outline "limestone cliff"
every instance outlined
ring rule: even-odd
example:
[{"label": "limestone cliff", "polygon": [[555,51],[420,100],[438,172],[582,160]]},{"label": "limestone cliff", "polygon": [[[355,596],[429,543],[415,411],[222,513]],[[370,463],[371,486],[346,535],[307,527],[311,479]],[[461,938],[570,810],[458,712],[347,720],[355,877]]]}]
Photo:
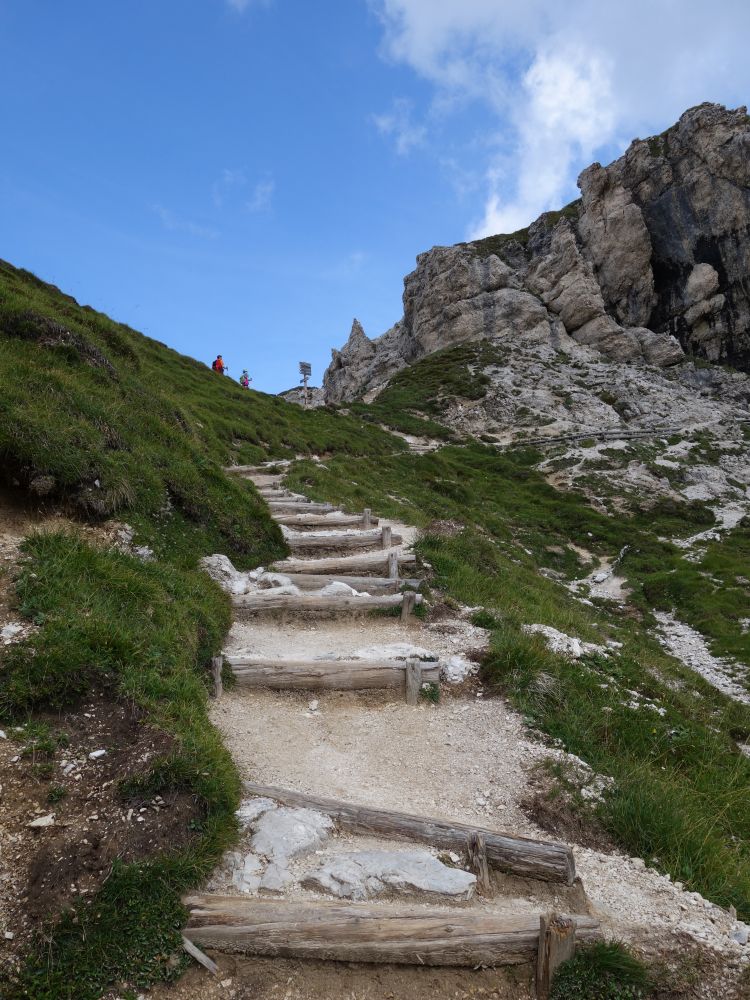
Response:
[{"label": "limestone cliff", "polygon": [[322,384],[327,402],[349,400],[375,392],[399,369],[428,353],[460,343],[488,339],[557,345],[568,338],[593,348],[608,359],[623,362],[639,361],[665,367],[681,361],[685,352],[747,370],[750,366],[750,121],[744,107],[733,111],[708,103],[688,111],[661,136],[634,141],[623,156],[606,168],[594,163],[578,177],[582,197],[561,212],[545,213],[525,231],[450,247],[438,247],[417,257],[417,268],[404,279],[404,318],[377,340],[370,340],[356,319],[346,345],[334,354]]}]

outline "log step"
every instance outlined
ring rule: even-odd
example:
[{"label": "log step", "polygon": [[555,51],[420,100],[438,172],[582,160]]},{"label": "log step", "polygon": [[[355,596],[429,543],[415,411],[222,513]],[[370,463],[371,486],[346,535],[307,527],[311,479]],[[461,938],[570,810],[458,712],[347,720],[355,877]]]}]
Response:
[{"label": "log step", "polygon": [[374,527],[378,525],[378,519],[371,517],[369,526],[365,524],[365,519],[363,515],[352,515],[342,514],[327,516],[323,514],[312,513],[282,514],[272,510],[272,515],[278,523],[290,527],[328,527],[332,528],[339,527]]},{"label": "log step", "polygon": [[[194,944],[253,955],[354,962],[478,967],[535,962],[540,940],[540,914],[512,915],[463,909],[424,908],[321,901],[299,902],[211,894],[187,896],[184,900],[190,915],[183,935]],[[598,922],[589,916],[572,916],[578,941],[598,937]]]},{"label": "log step", "polygon": [[422,604],[423,597],[408,591],[403,594],[385,594],[356,596],[344,594],[321,595],[317,593],[287,594],[275,594],[273,589],[250,594],[232,595],[232,601],[236,609],[248,612],[286,611],[301,612],[339,612],[343,611],[360,612],[401,607],[407,594],[414,599],[415,604]]},{"label": "log step", "polygon": [[306,794],[283,788],[244,781],[243,788],[247,794],[274,799],[284,805],[297,808],[309,808],[331,816],[341,829],[369,836],[375,835],[422,842],[442,849],[466,851],[470,837],[481,837],[484,842],[488,866],[507,873],[572,886],[576,875],[573,853],[568,845],[559,842],[538,840],[485,829],[466,824],[353,804]]},{"label": "log step", "polygon": [[[405,691],[406,660],[294,660],[252,656],[248,657],[227,657],[225,661],[230,664],[238,684],[280,690],[352,690],[391,689]],[[421,663],[421,683],[439,684],[439,664],[435,661],[426,661]]]},{"label": "log step", "polygon": [[371,593],[375,591],[390,593],[399,593],[402,587],[418,590],[422,584],[421,580],[414,578],[401,578],[356,576],[343,574],[284,573],[290,582],[302,590],[320,590],[334,582],[342,582],[357,590]]},{"label": "log step", "polygon": [[[285,541],[290,549],[334,548],[339,549],[350,549],[372,547],[381,545],[385,548],[386,535],[382,533],[389,529],[382,529],[378,531],[342,532],[285,534]],[[395,546],[402,544],[402,536],[395,534],[390,534],[390,544]]]},{"label": "log step", "polygon": [[268,500],[268,506],[272,513],[287,514],[300,512],[303,513],[323,513],[333,511],[334,509],[333,505],[326,503],[317,503],[305,500],[289,500]]},{"label": "log step", "polygon": [[[331,574],[340,573],[384,575],[388,573],[389,563],[389,554],[385,552],[381,558],[377,558],[354,555],[303,559],[291,557],[274,563],[269,567],[272,571],[286,574],[295,572],[315,574]],[[416,557],[413,553],[399,552],[392,554],[397,555],[399,567],[416,563]]]}]

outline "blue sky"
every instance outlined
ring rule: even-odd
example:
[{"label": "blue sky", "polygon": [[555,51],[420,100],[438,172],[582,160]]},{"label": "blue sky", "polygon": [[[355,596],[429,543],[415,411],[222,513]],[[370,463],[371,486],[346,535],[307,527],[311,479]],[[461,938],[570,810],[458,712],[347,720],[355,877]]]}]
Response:
[{"label": "blue sky", "polygon": [[607,162],[635,136],[660,131],[690,105],[708,99],[734,105],[746,102],[750,77],[744,46],[750,27],[750,5],[726,0],[707,5],[686,0],[630,0],[629,4],[554,0],[64,0],[0,0],[0,80],[4,97],[0,149],[0,255],[154,337],[207,362],[221,350],[234,376],[247,365],[257,388],[275,392],[296,383],[298,360],[312,361],[315,382],[357,315],[371,337],[384,332],[401,314],[402,279],[422,250],[491,232],[512,230],[576,196],[575,176],[594,158]]}]

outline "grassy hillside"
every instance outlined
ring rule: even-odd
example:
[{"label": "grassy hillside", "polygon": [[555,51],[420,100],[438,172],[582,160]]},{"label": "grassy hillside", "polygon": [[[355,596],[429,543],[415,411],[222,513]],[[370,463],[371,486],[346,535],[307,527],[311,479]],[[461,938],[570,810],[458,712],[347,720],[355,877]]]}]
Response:
[{"label": "grassy hillside", "polygon": [[[491,650],[483,669],[488,688],[507,695],[533,726],[556,738],[600,773],[614,778],[614,790],[596,809],[596,819],[621,846],[717,902],[750,917],[750,762],[737,747],[750,739],[750,709],[726,697],[664,651],[653,636],[654,610],[675,610],[678,617],[703,632],[717,655],[731,654],[750,665],[750,634],[741,626],[750,598],[746,572],[750,527],[746,520],[720,542],[708,544],[703,562],[691,562],[668,539],[692,534],[706,526],[706,510],[700,505],[656,504],[614,518],[594,510],[580,493],[555,491],[534,467],[541,457],[530,450],[500,453],[477,442],[428,454],[347,460],[334,458],[323,467],[302,460],[293,467],[290,483],[315,499],[335,501],[355,510],[365,505],[423,528],[419,550],[433,568],[438,588],[462,604],[485,608],[478,622],[493,627]],[[441,352],[401,372],[371,408],[359,405],[357,410],[396,427],[402,418],[440,420],[445,395],[477,398],[483,392],[473,364],[477,347]],[[594,563],[582,564],[579,551],[613,558],[626,544],[629,548],[621,566],[632,592],[626,606],[595,599],[584,605],[563,584],[587,574]],[[523,632],[525,624],[545,624],[590,642],[621,642],[619,653],[571,661],[550,652],[540,638]],[[579,798],[577,805],[591,819],[591,808]]]},{"label": "grassy hillside", "polygon": [[63,500],[84,517],[140,517],[150,522],[175,509],[192,527],[199,527],[215,546],[220,540],[257,563],[280,553],[280,536],[250,486],[227,479],[220,467],[231,462],[246,463],[304,453],[383,454],[402,446],[389,435],[328,411],[305,412],[273,396],[247,391],[198,363],[86,307],[29,274],[0,261],[0,466],[4,475],[50,499]]},{"label": "grassy hillside", "polygon": [[[32,790],[54,802],[64,789],[50,782],[68,737],[61,713],[79,713],[87,698],[104,698],[126,706],[139,725],[163,733],[167,750],[136,776],[119,775],[117,796],[126,807],[158,794],[180,794],[192,812],[188,843],[170,852],[114,863],[110,874],[89,899],[72,896],[64,914],[53,913],[15,981],[0,985],[4,997],[93,1000],[117,982],[122,992],[179,974],[180,894],[207,874],[233,836],[239,784],[234,766],[207,718],[208,662],[220,648],[231,618],[228,599],[196,566],[200,556],[220,550],[240,566],[255,566],[285,553],[281,534],[251,484],[227,476],[221,466],[299,454],[382,455],[404,448],[402,442],[372,426],[326,411],[308,412],[270,396],[244,390],[201,365],[77,302],[31,275],[0,262],[0,481],[71,517],[71,529],[29,537],[15,591],[16,615],[38,626],[32,637],[0,652],[0,726],[14,726],[23,754],[42,755],[43,765],[34,765]],[[150,546],[156,558],[149,562],[113,548],[97,533],[76,531],[76,523],[94,526],[113,518],[134,528],[136,544]]]}]

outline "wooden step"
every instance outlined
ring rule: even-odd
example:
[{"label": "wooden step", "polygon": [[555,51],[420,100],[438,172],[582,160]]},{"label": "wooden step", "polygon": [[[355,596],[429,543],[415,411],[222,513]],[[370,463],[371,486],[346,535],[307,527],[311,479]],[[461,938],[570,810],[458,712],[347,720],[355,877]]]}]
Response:
[{"label": "wooden step", "polygon": [[268,506],[272,513],[286,514],[299,512],[306,513],[323,513],[335,510],[332,504],[324,503],[315,503],[310,501],[304,500],[268,500]]},{"label": "wooden step", "polygon": [[385,548],[402,544],[402,536],[391,533],[387,526],[377,531],[342,532],[285,534],[284,540],[290,549],[354,549],[381,546]]},{"label": "wooden step", "polygon": [[371,516],[368,521],[363,515],[357,515],[339,514],[327,516],[323,514],[313,513],[281,514],[272,510],[272,515],[278,523],[290,527],[316,527],[320,528],[353,527],[359,527],[366,529],[378,526],[378,519]]},{"label": "wooden step", "polygon": [[261,486],[257,488],[260,495],[266,500],[278,500],[301,501],[305,499],[300,494],[296,494],[287,489],[280,489],[276,487],[266,486]]},{"label": "wooden step", "polygon": [[353,804],[306,794],[274,786],[266,786],[251,782],[243,782],[244,791],[250,795],[271,798],[286,806],[313,809],[331,816],[339,828],[360,834],[423,842],[437,848],[461,851],[466,850],[469,837],[480,837],[484,842],[488,866],[510,874],[568,885],[572,885],[576,876],[574,856],[570,847],[560,842],[537,840],[489,830],[466,824]]},{"label": "wooden step", "polygon": [[[184,936],[194,944],[259,956],[356,962],[479,967],[536,962],[539,949],[541,914],[511,914],[471,909],[419,907],[320,901],[295,901],[206,894],[188,896],[183,900],[190,913]],[[573,916],[576,939],[586,941],[598,936],[599,921],[587,916]]]},{"label": "wooden step", "polygon": [[223,467],[223,471],[234,474],[245,475],[252,475],[256,474],[260,475],[273,474],[268,472],[270,468],[286,466],[290,464],[288,461],[280,460],[277,462],[272,462],[267,465],[263,466],[246,465],[230,466]]},{"label": "wooden step", "polygon": [[424,581],[414,578],[401,578],[356,576],[343,574],[324,574],[284,573],[290,582],[302,590],[320,590],[334,582],[342,582],[356,590],[371,593],[375,591],[390,593],[399,593],[402,587],[418,590]]},{"label": "wooden step", "polygon": [[415,604],[422,604],[423,596],[410,591],[403,594],[385,594],[362,596],[338,595],[340,594],[322,595],[317,593],[287,594],[275,594],[273,589],[250,594],[233,595],[232,602],[237,611],[259,613],[274,611],[284,611],[300,613],[311,612],[367,612],[404,606],[406,600],[413,600]]},{"label": "wooden step", "polygon": [[[239,684],[254,687],[261,687],[282,690],[348,690],[393,689],[405,692],[407,660],[298,660],[251,656],[247,657],[226,657]],[[439,684],[439,664],[435,661],[424,661],[420,663],[421,683]]]},{"label": "wooden step", "polygon": [[389,555],[397,555],[399,567],[414,564],[417,557],[412,553],[400,552],[384,553],[382,559],[358,555],[349,556],[343,555],[328,557],[304,559],[291,557],[274,563],[269,567],[272,571],[286,574],[295,572],[317,574],[348,573],[382,575],[389,572]]}]

